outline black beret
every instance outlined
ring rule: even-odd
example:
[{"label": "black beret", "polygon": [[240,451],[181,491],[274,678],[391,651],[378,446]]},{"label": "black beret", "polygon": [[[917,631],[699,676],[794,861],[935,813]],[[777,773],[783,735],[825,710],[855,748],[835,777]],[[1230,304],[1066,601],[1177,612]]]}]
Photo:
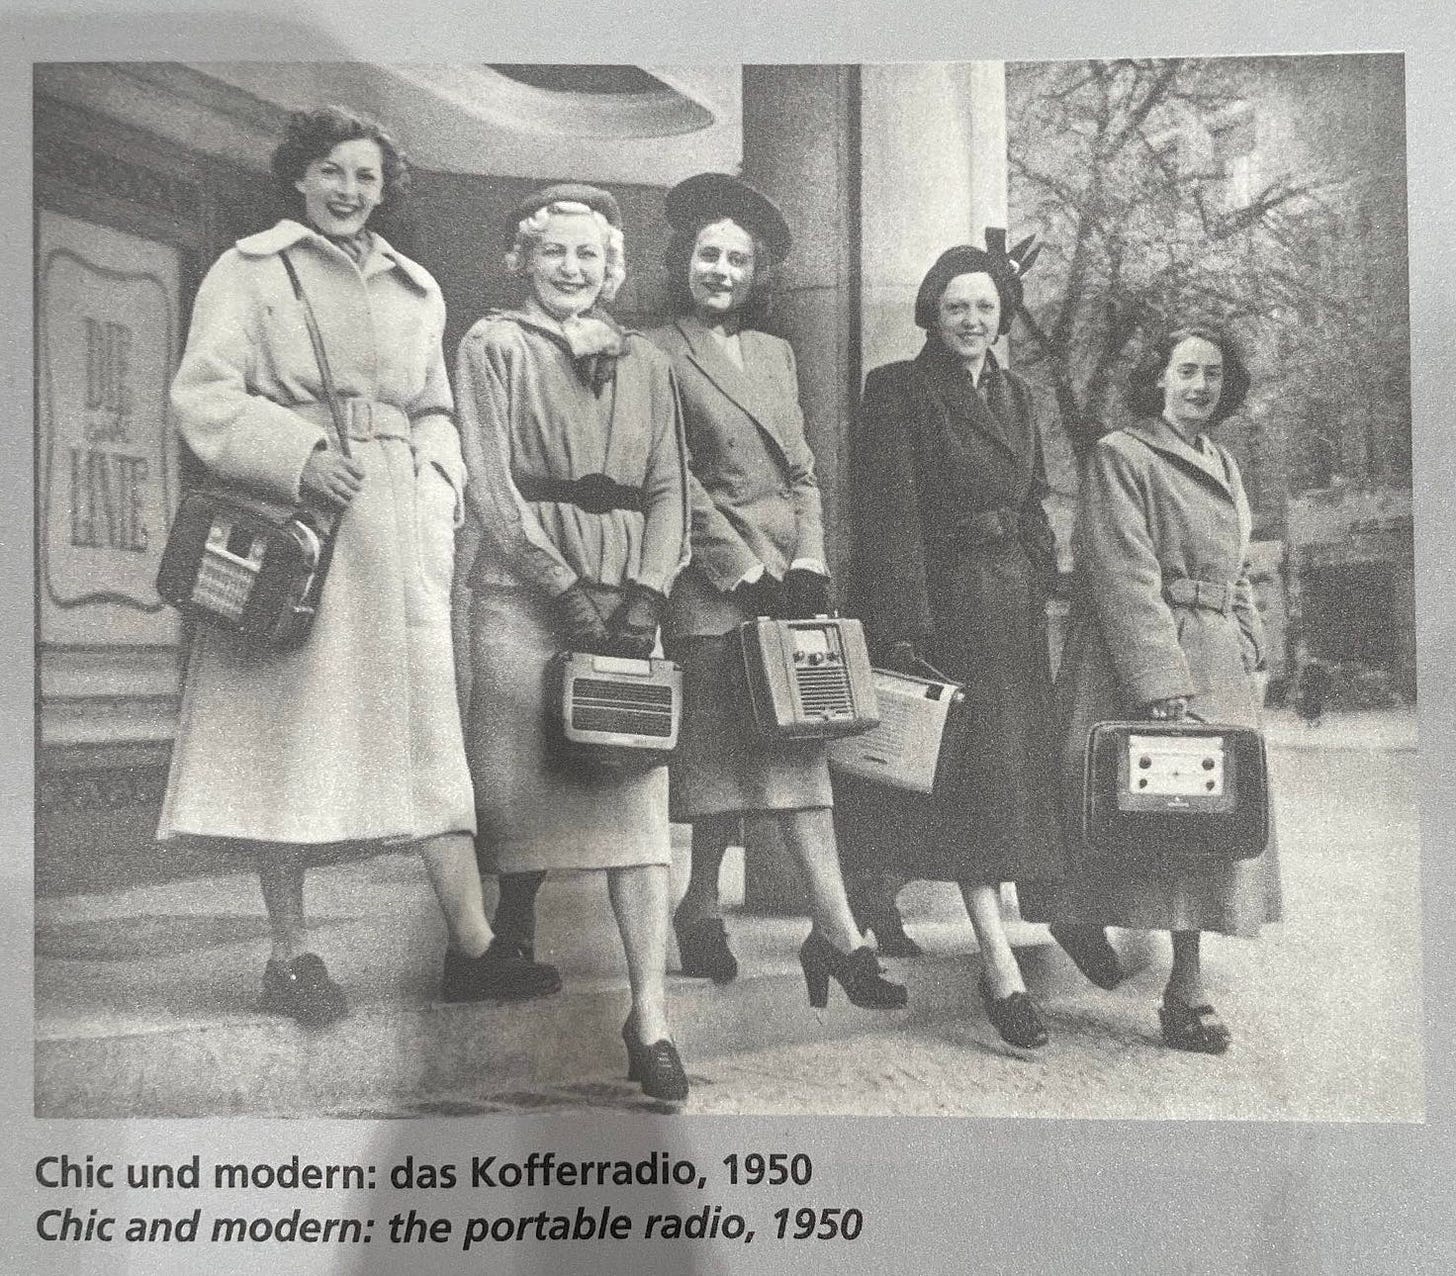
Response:
[{"label": "black beret", "polygon": [[718,220],[730,219],[763,241],[777,262],[782,262],[792,250],[792,236],[787,223],[777,205],[764,194],[742,179],[727,174],[711,172],[689,177],[672,188],[666,196],[665,211],[668,222],[677,231],[691,233]]},{"label": "black beret", "polygon": [[513,240],[520,223],[542,209],[557,203],[577,203],[602,214],[612,226],[621,228],[621,210],[616,198],[609,192],[601,188],[581,183],[558,183],[537,190],[520,201],[513,210],[506,231],[508,240]]}]

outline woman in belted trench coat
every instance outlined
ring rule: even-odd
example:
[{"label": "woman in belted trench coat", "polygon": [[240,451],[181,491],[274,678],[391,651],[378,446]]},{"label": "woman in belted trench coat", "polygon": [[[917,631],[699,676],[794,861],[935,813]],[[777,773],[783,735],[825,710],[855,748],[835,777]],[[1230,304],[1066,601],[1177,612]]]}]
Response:
[{"label": "woman in belted trench coat", "polygon": [[[285,653],[251,649],[237,636],[200,625],[191,651],[158,836],[223,839],[254,854],[274,941],[264,976],[263,1008],[318,1026],[346,1013],[346,999],[316,954],[305,952],[304,873],[316,856],[418,842],[452,935],[445,968],[445,999],[539,995],[556,984],[554,972],[485,958],[492,936],[484,915],[472,840],[475,820],[453,679],[449,605],[455,530],[462,516],[465,478],[441,346],[446,310],[431,274],[366,227],[375,206],[396,202],[406,190],[408,167],[392,141],[373,123],[331,107],[294,114],[273,161],[274,175],[298,214],[237,243],[210,269],[196,297],[187,346],[171,390],[175,428],[212,478],[254,495],[340,511],[335,551],[313,630],[303,646]],[[352,443],[352,460],[340,452],[304,314],[283,263],[287,253],[316,319]]]},{"label": "woman in belted trench coat", "polygon": [[989,251],[963,245],[944,252],[920,284],[914,320],[928,335],[917,357],[871,371],[853,438],[853,536],[851,608],[865,623],[877,664],[923,677],[935,671],[964,686],[966,732],[952,761],[942,765],[946,785],[928,800],[850,779],[835,780],[836,819],[846,871],[858,880],[852,894],[865,925],[898,930],[892,904],[875,889],[882,880],[943,879],[959,883],[983,957],[982,997],[1002,1038],[1021,1046],[1041,1046],[1047,1037],[1009,948],[1000,916],[998,882],[1059,876],[1064,858],[1054,798],[1046,617],[1047,588],[1055,569],[1054,541],[1040,499],[1044,489],[1036,400],[1031,385],[1001,366],[990,346],[1009,326],[1021,298],[1020,275],[1035,254],[1025,243],[1006,254],[1003,232],[987,233]]},{"label": "woman in belted trench coat", "polygon": [[603,870],[627,961],[633,1007],[622,1030],[631,1076],[651,1098],[684,1100],[689,1086],[668,1028],[665,983],[670,854],[667,771],[662,764],[624,770],[599,766],[568,751],[550,722],[546,671],[559,651],[642,659],[654,653],[665,599],[687,558],[686,472],[679,412],[667,358],[639,333],[618,326],[602,309],[626,277],[620,208],[610,192],[583,184],[560,184],[535,192],[516,206],[507,228],[506,265],[521,286],[518,305],[483,317],[461,342],[458,365],[462,445],[470,477],[468,509],[481,530],[480,549],[469,573],[472,680],[466,740],[485,858],[502,876],[499,933],[525,956],[533,954],[532,902],[542,874],[550,869]]},{"label": "woman in belted trench coat", "polygon": [[1160,1014],[1165,1041],[1176,1048],[1211,1053],[1226,1050],[1231,1035],[1208,1003],[1200,971],[1200,931],[1255,936],[1261,924],[1280,919],[1279,875],[1274,836],[1261,857],[1196,871],[1135,874],[1089,861],[1079,839],[1083,757],[1089,731],[1099,721],[1145,717],[1174,721],[1191,712],[1206,721],[1257,726],[1260,708],[1253,675],[1264,661],[1264,634],[1245,569],[1252,519],[1237,465],[1228,450],[1210,440],[1206,432],[1241,406],[1250,380],[1233,339],[1217,327],[1193,326],[1175,330],[1151,348],[1129,380],[1129,407],[1144,419],[1100,439],[1087,462],[1074,545],[1078,582],[1056,689],[1064,809],[1075,869],[1055,888],[1022,892],[1023,916],[1052,923],[1053,933],[1089,978],[1110,989],[1122,975],[1102,926],[1172,931],[1174,959]]}]

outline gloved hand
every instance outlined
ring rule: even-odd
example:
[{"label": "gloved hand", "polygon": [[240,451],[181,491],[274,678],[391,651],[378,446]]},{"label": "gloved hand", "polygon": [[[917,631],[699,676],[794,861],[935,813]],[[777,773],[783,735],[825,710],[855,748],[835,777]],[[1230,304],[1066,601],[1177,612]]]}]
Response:
[{"label": "gloved hand", "polygon": [[609,636],[601,613],[580,582],[574,584],[551,600],[553,622],[558,634],[569,650],[605,654]]},{"label": "gloved hand", "polygon": [[633,582],[627,589],[625,598],[612,614],[607,627],[610,654],[642,659],[650,657],[655,647],[658,628],[667,600],[659,591]]},{"label": "gloved hand", "polygon": [[890,643],[884,650],[881,666],[891,671],[918,677],[925,677],[925,669],[921,651],[916,643],[910,640],[901,640]]},{"label": "gloved hand", "polygon": [[799,619],[829,614],[830,608],[829,577],[800,568],[787,571],[780,591],[774,616],[779,619]]},{"label": "gloved hand", "polygon": [[1187,716],[1188,704],[1188,696],[1175,696],[1149,702],[1145,709],[1147,716],[1153,720],[1168,721],[1179,721]]},{"label": "gloved hand", "polygon": [[732,599],[749,617],[772,616],[776,614],[781,584],[765,573],[755,581],[741,584],[735,587],[731,594]]}]

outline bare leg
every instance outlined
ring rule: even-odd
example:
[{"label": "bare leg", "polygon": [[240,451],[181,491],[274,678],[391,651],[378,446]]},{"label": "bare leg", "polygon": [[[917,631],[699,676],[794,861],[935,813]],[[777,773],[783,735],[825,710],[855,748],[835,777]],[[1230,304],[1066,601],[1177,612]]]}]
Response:
[{"label": "bare leg", "polygon": [[741,837],[741,820],[735,815],[703,816],[692,822],[689,884],[674,916],[681,925],[704,918],[721,917],[720,886],[721,866],[728,846]]},{"label": "bare leg", "polygon": [[270,960],[285,965],[306,952],[306,927],[304,907],[304,885],[305,865],[295,849],[286,850],[267,845],[257,848],[256,862],[262,896],[267,913],[272,939]]},{"label": "bare leg", "polygon": [[995,884],[960,883],[960,889],[980,950],[984,974],[992,996],[999,1000],[1017,992],[1025,992],[1025,984],[1006,936],[1000,910],[999,891]]},{"label": "bare leg", "polygon": [[477,957],[485,952],[494,936],[484,914],[482,889],[473,838],[464,832],[444,834],[427,839],[420,844],[420,852],[438,903],[448,928],[452,947],[464,956]]},{"label": "bare leg", "polygon": [[863,945],[865,939],[856,925],[848,902],[837,850],[831,811],[825,808],[783,812],[779,820],[788,846],[800,864],[809,893],[814,927],[824,938],[843,953],[849,953]]},{"label": "bare leg", "polygon": [[1173,931],[1172,935],[1173,961],[1166,990],[1168,996],[1188,1006],[1197,1006],[1206,1003],[1207,998],[1201,977],[1200,931]]},{"label": "bare leg", "polygon": [[508,940],[529,954],[534,952],[536,921],[536,899],[546,875],[543,870],[501,874],[499,878],[499,898],[494,919],[495,932],[504,940]]},{"label": "bare leg", "polygon": [[641,1041],[647,1045],[671,1036],[666,1013],[665,977],[670,889],[668,867],[661,865],[641,865],[606,870],[609,894],[619,928],[627,963],[635,1026]]}]

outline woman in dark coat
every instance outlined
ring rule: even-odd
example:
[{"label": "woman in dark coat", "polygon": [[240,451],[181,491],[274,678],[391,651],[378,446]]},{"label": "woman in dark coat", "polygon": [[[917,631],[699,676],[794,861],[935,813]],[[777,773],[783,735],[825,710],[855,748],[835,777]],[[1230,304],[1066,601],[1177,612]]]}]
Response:
[{"label": "woman in dark coat", "polygon": [[752,186],[726,174],[704,173],[680,182],[667,196],[666,213],[674,231],[667,251],[668,273],[678,315],[648,336],[670,356],[682,401],[689,459],[692,561],[675,584],[664,626],[667,651],[684,668],[684,714],[680,742],[670,770],[673,818],[692,823],[691,876],[674,918],[683,973],[727,982],[738,973],[719,909],[719,871],[727,846],[738,839],[741,818],[749,813],[775,817],[807,885],[814,926],[800,953],[812,1001],[822,1005],[831,973],[854,1004],[892,1009],[906,1004],[905,989],[884,979],[852,916],[841,874],[831,813],[832,796],[823,741],[769,742],[752,722],[738,634],[740,624],[762,614],[790,620],[829,612],[829,587],[819,489],[800,408],[794,354],[788,343],[754,327],[770,296],[774,266],[791,250],[790,232],[778,208]]},{"label": "woman in dark coat", "polygon": [[853,448],[853,608],[866,625],[878,664],[916,675],[934,669],[965,686],[968,730],[949,783],[929,801],[905,798],[879,786],[836,783],[836,808],[846,868],[860,878],[856,898],[871,902],[875,878],[950,880],[959,883],[982,955],[981,993],[998,1032],[1013,1045],[1038,1046],[1047,1039],[1004,934],[997,883],[1059,875],[1063,849],[1054,805],[1049,729],[1051,688],[1045,622],[1047,589],[1055,564],[1054,543],[1040,499],[1044,481],[1030,386],[1000,366],[990,347],[1008,328],[1021,297],[1019,260],[1004,252],[1004,235],[987,234],[990,252],[962,245],[946,251],[927,274],[916,299],[915,321],[928,335],[917,358],[876,369],[868,376]]},{"label": "woman in dark coat", "polygon": [[[1129,407],[1146,418],[1101,438],[1088,461],[1074,546],[1078,577],[1069,633],[1057,682],[1057,722],[1068,829],[1079,827],[1083,756],[1088,733],[1098,721],[1134,718],[1177,720],[1191,712],[1207,722],[1257,726],[1260,711],[1252,673],[1264,663],[1264,636],[1246,570],[1252,517],[1234,458],[1205,432],[1239,408],[1250,384],[1243,360],[1230,338],[1217,328],[1197,326],[1175,330],[1152,349],[1130,379]],[[1254,936],[1262,923],[1279,920],[1281,905],[1276,851],[1272,837],[1262,856],[1210,869],[1138,874],[1092,862],[1074,840],[1074,871],[1056,889],[1023,892],[1023,915],[1052,923],[1054,935],[1091,980],[1110,989],[1121,979],[1116,955],[1101,929],[1106,926],[1172,931],[1173,964],[1160,1012],[1164,1040],[1173,1048],[1222,1054],[1231,1036],[1208,1003],[1200,974],[1200,931]]]}]

